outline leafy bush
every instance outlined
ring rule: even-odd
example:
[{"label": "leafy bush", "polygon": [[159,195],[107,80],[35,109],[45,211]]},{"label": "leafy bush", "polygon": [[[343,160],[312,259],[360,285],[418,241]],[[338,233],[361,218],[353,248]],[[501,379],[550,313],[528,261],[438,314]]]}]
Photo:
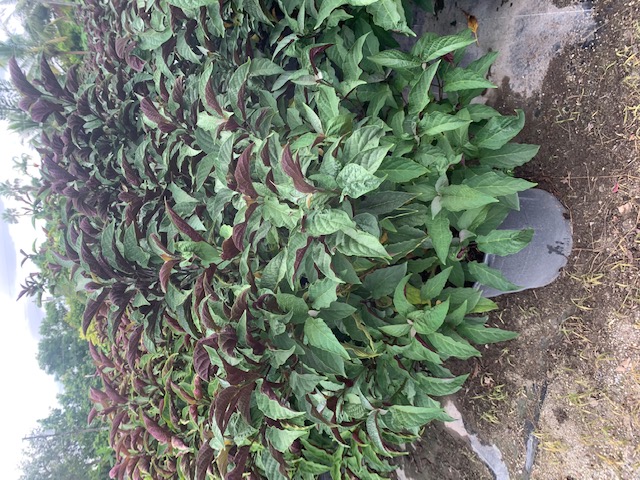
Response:
[{"label": "leafy bush", "polygon": [[508,116],[471,101],[492,84],[484,79],[495,53],[462,67],[463,50],[475,40],[470,32],[444,37],[427,34],[408,52],[398,51],[391,32],[411,34],[399,0],[267,1],[148,0],[135,2],[86,0],[81,13],[92,55],[81,68],[72,67],[62,82],[42,59],[38,83],[28,81],[14,61],[10,73],[34,121],[45,122],[41,148],[44,183],[39,195],[60,208],[59,230],[66,233],[61,251],[48,253],[51,262],[89,292],[83,329],[96,328],[99,343],[90,347],[105,389],[91,391],[95,407],[89,418],[104,417],[112,422],[110,441],[119,460],[110,474],[118,478],[312,478],[329,470],[333,478],[385,479],[393,468],[388,461],[430,421],[448,419],[435,397],[457,392],[467,376],[453,376],[442,362],[481,355],[472,345],[511,339],[514,333],[486,327],[487,317],[477,316],[497,307],[471,286],[474,281],[507,291],[514,286],[477,260],[477,252],[511,254],[527,244],[532,232],[495,230],[510,210],[518,207],[517,193],[533,185],[505,173],[536,155],[536,146],[507,143],[523,128],[524,113]]}]

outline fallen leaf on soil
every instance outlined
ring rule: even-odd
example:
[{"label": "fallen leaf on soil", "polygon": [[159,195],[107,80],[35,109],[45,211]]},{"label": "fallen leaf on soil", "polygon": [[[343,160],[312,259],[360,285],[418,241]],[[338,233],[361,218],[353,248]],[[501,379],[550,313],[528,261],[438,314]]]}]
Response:
[{"label": "fallen leaf on soil", "polygon": [[617,207],[618,210],[621,215],[626,215],[632,212],[633,208],[633,206],[632,202],[628,202],[624,204]]},{"label": "fallen leaf on soil", "polygon": [[628,358],[626,360],[622,361],[616,369],[615,372],[618,373],[624,373],[630,370],[631,364],[631,360],[632,359]]},{"label": "fallen leaf on soil", "polygon": [[617,193],[619,189],[619,185],[617,181],[616,182],[613,187],[612,190],[613,193]]}]

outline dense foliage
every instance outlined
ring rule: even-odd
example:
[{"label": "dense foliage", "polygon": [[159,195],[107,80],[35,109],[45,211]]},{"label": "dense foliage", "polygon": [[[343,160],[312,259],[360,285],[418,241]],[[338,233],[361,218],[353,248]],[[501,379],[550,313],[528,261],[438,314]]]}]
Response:
[{"label": "dense foliage", "polygon": [[85,1],[80,13],[92,55],[59,78],[43,56],[36,79],[31,82],[14,61],[9,64],[13,80],[23,97],[19,105],[45,127],[40,143],[43,184],[34,202],[47,204],[50,244],[39,254],[47,273],[31,290],[69,281],[89,294],[82,327],[95,340],[89,346],[104,387],[90,390],[94,406],[88,420],[107,419],[117,462],[110,473],[114,478],[312,478],[329,470],[333,478],[385,479],[393,468],[389,463],[428,421],[448,419],[435,398],[458,390],[467,376],[453,376],[443,363],[450,357],[465,359],[481,354],[472,345],[512,339],[514,333],[486,327],[485,313],[496,306],[471,287],[475,281],[506,291],[514,286],[478,260],[478,253],[511,254],[526,246],[533,232],[496,230],[510,209],[518,208],[517,193],[533,185],[507,173],[535,156],[538,147],[508,143],[524,126],[523,112],[509,117],[472,100],[491,85],[484,77],[496,55],[492,53],[462,68],[463,49],[476,41],[470,31],[446,37],[425,34],[408,53],[397,50],[392,32],[411,35],[400,0],[220,0],[208,0]]}]

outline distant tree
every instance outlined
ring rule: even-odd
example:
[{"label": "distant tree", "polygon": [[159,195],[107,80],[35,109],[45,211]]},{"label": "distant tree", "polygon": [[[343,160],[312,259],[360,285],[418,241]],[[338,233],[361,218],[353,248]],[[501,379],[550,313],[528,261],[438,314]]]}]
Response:
[{"label": "distant tree", "polygon": [[27,443],[24,453],[22,480],[76,480],[102,480],[108,477],[108,472],[111,467],[113,454],[109,447],[107,429],[101,425],[87,425],[87,417],[91,407],[88,395],[90,387],[99,387],[99,379],[94,375],[95,371],[86,340],[80,337],[79,324],[83,309],[82,303],[77,299],[69,300],[70,305],[66,305],[59,299],[45,304],[45,317],[41,326],[38,359],[41,368],[63,384],[64,390],[57,398],[61,408],[53,409],[48,417],[39,421],[39,426],[25,439]]}]

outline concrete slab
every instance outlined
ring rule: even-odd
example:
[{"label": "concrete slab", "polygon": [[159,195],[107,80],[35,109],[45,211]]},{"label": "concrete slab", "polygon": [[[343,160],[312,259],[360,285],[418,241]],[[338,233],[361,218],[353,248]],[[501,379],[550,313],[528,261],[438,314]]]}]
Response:
[{"label": "concrete slab", "polygon": [[453,34],[467,27],[466,13],[475,17],[478,23],[478,44],[468,47],[469,62],[491,51],[499,51],[500,55],[492,67],[489,78],[499,86],[506,80],[513,92],[526,96],[530,95],[540,90],[552,58],[560,53],[565,46],[571,44],[580,44],[589,45],[598,29],[592,15],[591,2],[584,2],[577,6],[558,8],[549,0],[532,1],[528,0],[515,0],[511,1],[497,0],[465,0],[453,1],[445,0],[443,9],[434,16],[416,10],[416,23],[413,28],[418,36],[426,32],[432,32],[440,34]]}]

